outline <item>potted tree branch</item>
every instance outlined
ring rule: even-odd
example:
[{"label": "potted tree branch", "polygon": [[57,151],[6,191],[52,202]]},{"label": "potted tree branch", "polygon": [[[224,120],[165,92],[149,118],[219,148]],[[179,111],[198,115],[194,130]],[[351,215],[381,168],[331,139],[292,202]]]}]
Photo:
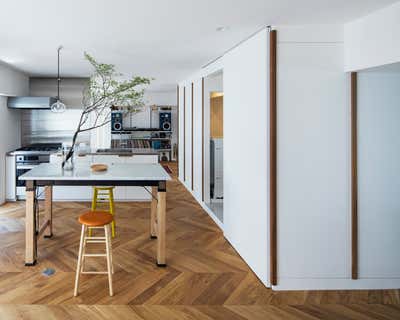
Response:
[{"label": "potted tree branch", "polygon": [[73,136],[71,148],[66,153],[63,159],[62,168],[66,170],[73,170],[73,158],[75,146],[79,133],[92,130],[107,125],[111,120],[111,111],[117,109],[123,111],[124,115],[135,113],[142,111],[144,106],[143,95],[144,97],[144,88],[152,81],[148,78],[136,76],[128,80],[123,80],[122,74],[116,72],[114,65],[110,64],[98,63],[92,56],[85,52],[85,59],[90,63],[94,70],[83,93],[83,97],[82,101],[83,107],[79,122],[76,130]]}]

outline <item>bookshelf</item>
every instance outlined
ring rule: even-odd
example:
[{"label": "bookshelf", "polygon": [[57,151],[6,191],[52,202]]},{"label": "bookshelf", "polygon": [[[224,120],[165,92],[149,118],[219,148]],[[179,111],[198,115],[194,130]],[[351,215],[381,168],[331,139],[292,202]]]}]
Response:
[{"label": "bookshelf", "polygon": [[171,130],[161,130],[159,120],[159,113],[162,112],[170,113],[170,119],[172,116],[172,107],[160,106],[153,106],[147,114],[142,114],[140,117],[136,116],[129,119],[123,119],[123,124],[121,130],[111,130],[111,148],[137,148],[144,149],[151,148],[155,150],[159,153],[160,160],[172,160],[173,143],[172,143],[174,130],[171,119]]}]

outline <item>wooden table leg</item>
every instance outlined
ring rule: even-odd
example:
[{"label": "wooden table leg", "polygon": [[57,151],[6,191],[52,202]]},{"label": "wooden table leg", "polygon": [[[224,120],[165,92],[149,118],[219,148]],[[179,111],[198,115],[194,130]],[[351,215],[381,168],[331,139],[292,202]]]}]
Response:
[{"label": "wooden table leg", "polygon": [[157,237],[157,229],[156,225],[157,221],[156,217],[157,215],[157,187],[152,187],[152,193],[151,210],[150,229],[150,234],[152,239],[158,238]]},{"label": "wooden table leg", "polygon": [[161,267],[166,267],[166,191],[164,190],[162,191],[158,190],[157,218],[157,256],[157,265]]},{"label": "wooden table leg", "polygon": [[36,264],[36,255],[37,241],[36,234],[34,201],[35,197],[35,191],[33,187],[28,189],[27,186],[26,195],[26,206],[25,229],[25,235],[26,239],[25,248],[25,266],[32,266]]},{"label": "wooden table leg", "polygon": [[45,189],[45,220],[49,222],[47,227],[45,231],[44,232],[44,237],[47,238],[51,238],[53,234],[52,231],[52,195],[53,187],[51,186],[46,186]]}]

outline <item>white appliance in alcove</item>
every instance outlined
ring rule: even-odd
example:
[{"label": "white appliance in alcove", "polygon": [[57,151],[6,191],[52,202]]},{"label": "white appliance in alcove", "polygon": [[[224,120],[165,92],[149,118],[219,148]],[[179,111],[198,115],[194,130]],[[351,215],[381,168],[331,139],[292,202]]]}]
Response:
[{"label": "white appliance in alcove", "polygon": [[211,148],[212,146],[211,155],[212,159],[211,160],[211,171],[212,169],[211,178],[211,182],[214,186],[213,196],[212,200],[218,200],[222,201],[223,197],[223,139],[211,139]]}]

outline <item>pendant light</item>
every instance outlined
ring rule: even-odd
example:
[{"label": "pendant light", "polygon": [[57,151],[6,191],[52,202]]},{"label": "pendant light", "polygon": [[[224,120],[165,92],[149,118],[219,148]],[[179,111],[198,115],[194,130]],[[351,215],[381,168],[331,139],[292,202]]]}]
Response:
[{"label": "pendant light", "polygon": [[59,46],[57,50],[58,56],[58,61],[57,82],[57,101],[51,105],[51,111],[55,113],[61,113],[65,111],[66,109],[66,105],[60,101],[60,84],[61,80],[60,75],[60,52],[63,47],[61,46]]}]

